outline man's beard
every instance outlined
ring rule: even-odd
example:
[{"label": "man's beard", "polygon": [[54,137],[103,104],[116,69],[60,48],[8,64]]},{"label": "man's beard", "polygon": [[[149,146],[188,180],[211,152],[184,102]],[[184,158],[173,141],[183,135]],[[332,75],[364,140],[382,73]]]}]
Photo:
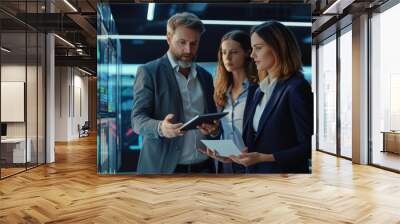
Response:
[{"label": "man's beard", "polygon": [[173,53],[172,54],[176,61],[179,66],[179,67],[184,68],[190,68],[192,65],[195,59],[195,57],[193,57],[191,61],[185,61],[181,60],[182,56],[183,55],[180,55],[178,56]]},{"label": "man's beard", "polygon": [[190,68],[192,65],[193,61],[189,61],[189,62],[187,61],[177,60],[177,64],[178,64],[180,68]]}]

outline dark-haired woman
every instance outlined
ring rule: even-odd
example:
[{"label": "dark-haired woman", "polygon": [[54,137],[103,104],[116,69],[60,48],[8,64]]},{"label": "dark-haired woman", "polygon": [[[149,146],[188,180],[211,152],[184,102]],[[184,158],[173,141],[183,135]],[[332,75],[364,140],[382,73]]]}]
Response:
[{"label": "dark-haired woman", "polygon": [[247,149],[239,156],[231,156],[230,159],[247,167],[250,173],[310,173],[311,147],[311,140],[313,132],[313,99],[310,84],[303,78],[302,69],[301,52],[293,33],[281,23],[274,21],[269,21],[254,27],[251,31],[251,39],[252,51],[251,56],[256,64],[260,81],[259,86],[255,88],[254,94],[249,94],[249,104],[246,108],[244,119],[243,139]]}]

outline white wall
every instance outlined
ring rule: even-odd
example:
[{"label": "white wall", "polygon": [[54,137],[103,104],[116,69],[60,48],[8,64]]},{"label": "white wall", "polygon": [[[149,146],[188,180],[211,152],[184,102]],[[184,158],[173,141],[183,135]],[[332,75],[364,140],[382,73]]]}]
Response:
[{"label": "white wall", "polygon": [[[36,112],[37,103],[36,92],[36,80],[31,76],[33,73],[36,78],[36,67],[27,65],[27,69],[25,65],[16,64],[6,64],[1,66],[1,81],[24,82],[26,83],[26,69],[28,73],[28,82],[29,86],[27,88],[27,105],[28,133],[28,137],[36,128],[37,115]],[[7,133],[8,137],[25,137],[25,122],[7,122]],[[1,108],[1,110],[6,110],[9,108]],[[36,136],[36,130],[35,133]]]},{"label": "white wall", "polygon": [[[13,64],[10,64],[6,65],[2,65],[1,68],[1,81],[18,81],[25,82],[26,69],[25,64],[23,65]],[[25,137],[25,123],[23,122],[10,122],[12,123],[7,123],[7,137]],[[7,108],[1,108],[1,110],[7,110]]]},{"label": "white wall", "polygon": [[[44,152],[45,148],[44,133],[45,135],[44,127],[45,123],[44,116],[44,86],[42,69],[41,65],[37,67],[29,65],[14,63],[6,63],[1,66],[1,82],[26,82],[26,107],[24,103],[21,113],[25,113],[26,111],[27,119],[23,122],[7,122],[7,138],[25,138],[25,135],[29,139],[32,157],[32,161],[36,163],[36,158],[39,158],[39,163],[44,163]],[[8,110],[13,110],[9,107],[1,107],[2,112],[8,111],[8,113],[13,112]],[[37,157],[37,152],[40,155]],[[7,97],[3,95],[2,98]],[[23,95],[23,89],[21,93]],[[27,81],[25,80],[27,76]]]},{"label": "white wall", "polygon": [[55,141],[68,141],[68,115],[69,117],[68,110],[68,99],[69,101],[68,90],[69,83],[68,68],[66,67],[56,67],[55,70]]},{"label": "white wall", "polygon": [[25,69],[25,64],[21,65],[15,64],[1,65],[1,80],[4,81],[20,81],[25,82],[25,76],[26,72]]},{"label": "white wall", "polygon": [[56,128],[55,137],[55,141],[68,141],[79,138],[78,128],[78,124],[83,125],[88,119],[88,78],[81,72],[75,68],[69,67],[56,67],[56,75],[55,108],[55,124]]},{"label": "white wall", "polygon": [[[73,111],[76,112],[72,114],[74,115],[72,122],[72,136],[78,137],[78,130],[77,128],[78,124],[83,125],[85,121],[88,121],[88,77],[86,76],[81,76],[84,74],[77,70],[74,70],[75,73],[74,78],[74,97],[74,107]],[[78,76],[77,74],[78,71]]]}]

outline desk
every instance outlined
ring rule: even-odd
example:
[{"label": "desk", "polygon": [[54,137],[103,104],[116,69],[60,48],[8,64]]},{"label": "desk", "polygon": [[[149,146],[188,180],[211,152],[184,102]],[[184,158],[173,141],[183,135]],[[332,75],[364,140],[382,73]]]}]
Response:
[{"label": "desk", "polygon": [[[28,138],[26,142],[28,142],[27,147],[26,154],[25,151],[25,138],[7,138],[5,139],[1,139],[1,155],[2,159],[5,159],[6,163],[20,163],[31,162],[31,146],[32,142],[30,138]],[[27,161],[24,160],[27,158]]]},{"label": "desk", "polygon": [[398,154],[400,154],[400,131],[385,131],[380,133],[383,133],[383,151],[381,152],[390,152]]}]

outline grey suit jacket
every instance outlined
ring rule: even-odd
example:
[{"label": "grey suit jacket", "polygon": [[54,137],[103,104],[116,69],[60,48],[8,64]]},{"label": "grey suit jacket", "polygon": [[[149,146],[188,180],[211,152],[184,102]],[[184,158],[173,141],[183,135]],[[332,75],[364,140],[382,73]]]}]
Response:
[{"label": "grey suit jacket", "polygon": [[[133,106],[131,117],[132,127],[135,133],[143,136],[143,148],[140,153],[137,171],[140,174],[168,174],[173,173],[182,152],[183,137],[178,137],[170,139],[166,138],[160,138],[158,134],[158,123],[164,119],[170,113],[175,114],[174,119],[174,123],[183,122],[183,109],[182,100],[173,69],[166,54],[163,57],[147,63],[138,68],[134,85]],[[213,98],[214,90],[212,76],[204,69],[197,65],[197,77],[200,81],[205,99],[205,107],[206,113],[212,113],[216,112],[216,108]]]}]

